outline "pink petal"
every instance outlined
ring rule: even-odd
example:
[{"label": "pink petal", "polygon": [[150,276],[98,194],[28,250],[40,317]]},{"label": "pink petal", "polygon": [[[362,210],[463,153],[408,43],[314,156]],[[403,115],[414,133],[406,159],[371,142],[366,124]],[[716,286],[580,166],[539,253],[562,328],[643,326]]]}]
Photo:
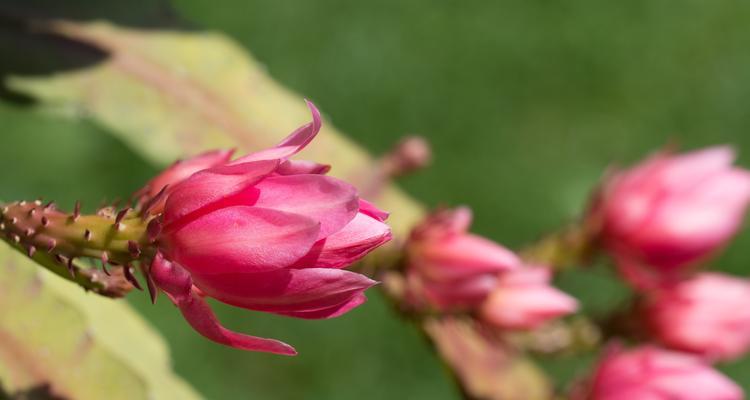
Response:
[{"label": "pink petal", "polygon": [[329,319],[338,317],[348,312],[362,304],[366,301],[366,297],[363,293],[359,293],[348,301],[338,305],[314,311],[281,312],[277,314],[298,318],[307,319]]},{"label": "pink petal", "polygon": [[368,253],[392,238],[390,227],[374,218],[361,212],[356,215],[352,221],[339,231],[315,243],[309,253],[295,263],[295,267],[336,268],[346,267],[363,257]]},{"label": "pink petal", "polygon": [[151,180],[138,194],[143,196],[152,197],[162,190],[166,186],[173,186],[199,171],[227,163],[235,150],[231,149],[229,150],[219,150],[209,151],[187,159],[176,162]]},{"label": "pink petal", "polygon": [[254,187],[259,190],[259,196],[254,205],[259,207],[270,208],[306,216],[320,222],[319,240],[341,229],[352,220],[357,213],[358,207],[358,200],[356,190],[353,186],[335,178],[319,175],[292,175],[290,176],[277,176],[264,179]]},{"label": "pink petal", "polygon": [[209,274],[242,273],[268,271],[288,266],[307,253],[318,237],[319,223],[311,218],[281,211],[257,207],[241,206],[234,206],[214,210],[191,221],[163,238],[167,256],[182,265],[192,273]]},{"label": "pink petal", "polygon": [[187,298],[174,302],[179,308],[187,322],[199,333],[205,337],[213,341],[224,345],[243,350],[265,352],[283,355],[297,355],[296,351],[292,346],[277,340],[262,338],[243,334],[232,331],[225,328],[221,325],[207,303],[193,290]]},{"label": "pink petal", "polygon": [[477,235],[466,234],[449,237],[443,240],[430,241],[421,246],[419,253],[419,260],[414,262],[417,267],[423,270],[426,275],[435,280],[450,279],[455,279],[480,273],[499,272],[514,269],[520,265],[520,261],[514,253],[494,242]]},{"label": "pink petal", "polygon": [[314,174],[325,174],[331,170],[331,166],[326,164],[320,164],[315,162],[302,160],[286,160],[281,163],[276,171],[277,174],[282,175]]},{"label": "pink petal", "polygon": [[334,269],[311,268],[307,269],[284,269],[260,273],[243,273],[204,275],[193,275],[196,285],[208,295],[228,304],[254,310],[278,313],[293,313],[318,311],[343,305],[377,282],[363,275],[348,271]]},{"label": "pink petal", "polygon": [[424,282],[424,293],[433,305],[446,309],[475,308],[486,298],[497,284],[497,276],[489,274],[479,275],[465,279],[446,282]]},{"label": "pink petal", "polygon": [[659,175],[663,183],[669,190],[677,190],[688,189],[694,184],[715,173],[728,169],[736,157],[734,150],[729,146],[716,146],[671,157],[670,156],[664,168]]},{"label": "pink petal", "polygon": [[306,100],[306,103],[311,112],[313,121],[297,129],[279,143],[279,144],[272,148],[247,155],[232,162],[232,164],[241,163],[252,161],[278,159],[288,158],[302,150],[306,145],[310,143],[320,130],[322,124],[320,113],[313,103]]},{"label": "pink petal", "polygon": [[190,214],[195,212],[208,205],[214,203],[238,193],[272,173],[278,166],[279,160],[266,160],[213,168],[201,171],[179,184],[167,198],[165,209],[164,219],[165,225],[176,224],[183,224],[188,221],[180,221]]},{"label": "pink petal", "polygon": [[378,208],[372,203],[366,200],[359,198],[359,211],[372,217],[380,221],[385,221],[389,217],[389,213]]}]

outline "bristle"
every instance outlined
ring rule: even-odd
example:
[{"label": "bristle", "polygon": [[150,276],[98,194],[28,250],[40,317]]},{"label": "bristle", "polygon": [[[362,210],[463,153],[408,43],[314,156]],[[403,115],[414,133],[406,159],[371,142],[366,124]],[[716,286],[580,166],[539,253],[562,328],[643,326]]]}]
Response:
[{"label": "bristle", "polygon": [[110,276],[110,273],[107,268],[107,265],[109,261],[109,257],[107,252],[105,251],[106,252],[102,252],[101,257],[102,270],[106,275]]},{"label": "bristle", "polygon": [[86,229],[84,233],[84,240],[86,241],[90,241],[92,236],[92,232],[88,229]]},{"label": "bristle", "polygon": [[76,201],[73,213],[72,218],[74,222],[77,221],[80,216],[81,212],[81,203],[80,201]]},{"label": "bristle", "polygon": [[67,260],[67,267],[71,277],[75,277],[76,273],[75,272],[74,258],[72,257]]},{"label": "bristle", "polygon": [[141,255],[141,251],[140,247],[137,242],[132,241],[128,241],[128,249],[130,254],[133,258],[137,258]]},{"label": "bristle", "polygon": [[28,228],[24,230],[24,234],[26,237],[30,237],[34,235],[35,234],[35,230],[32,228]]},{"label": "bristle", "polygon": [[28,247],[27,252],[28,257],[33,257],[36,252],[36,249],[34,245]]},{"label": "bristle", "polygon": [[43,227],[47,227],[49,224],[49,220],[46,216],[42,216],[41,221],[41,223]]},{"label": "bristle", "polygon": [[51,252],[50,253],[55,249],[57,242],[56,244],[56,239],[52,238],[50,238],[48,242],[47,252]]},{"label": "bristle", "polygon": [[128,264],[127,264],[123,266],[123,272],[126,279],[135,287],[140,290],[143,290],[140,284],[135,277],[132,272],[132,266]]}]

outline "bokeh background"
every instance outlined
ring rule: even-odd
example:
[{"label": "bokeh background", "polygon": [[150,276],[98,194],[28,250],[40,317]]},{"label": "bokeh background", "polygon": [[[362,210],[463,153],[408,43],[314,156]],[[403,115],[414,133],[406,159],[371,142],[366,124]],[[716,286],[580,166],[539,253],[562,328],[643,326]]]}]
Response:
[{"label": "bokeh background", "polygon": [[[222,31],[237,40],[265,64],[273,78],[314,101],[340,129],[373,153],[383,153],[405,133],[426,135],[434,146],[434,166],[399,182],[410,194],[428,205],[471,204],[476,214],[475,231],[516,248],[577,217],[603,170],[613,163],[627,164],[664,145],[689,148],[729,142],[740,151],[740,164],[750,165],[750,3],[738,1],[700,1],[635,0],[626,2],[517,0],[489,1],[382,0],[375,2],[340,0],[277,0],[73,1],[0,1],[0,78],[15,74],[44,74],[77,67],[56,53],[30,52],[19,39],[12,19],[18,16],[105,19],[136,28]],[[209,399],[454,399],[459,396],[450,378],[414,328],[395,318],[374,289],[367,304],[344,316],[331,321],[300,321],[219,307],[219,315],[231,328],[286,340],[296,346],[301,355],[291,358],[241,352],[209,343],[187,328],[178,312],[164,300],[154,306],[136,292],[128,299],[170,342],[175,369]],[[0,199],[47,198],[69,207],[78,198],[91,209],[104,200],[128,196],[158,169],[93,123],[60,118],[33,110],[28,99],[2,89],[0,107]],[[602,313],[625,299],[626,291],[612,279],[605,265],[589,271],[564,274],[557,282],[582,299],[587,312]],[[750,270],[750,228],[745,230],[715,263],[716,267],[746,276]],[[591,355],[542,361],[561,383],[584,371]],[[733,378],[750,391],[750,360],[721,366]]]}]

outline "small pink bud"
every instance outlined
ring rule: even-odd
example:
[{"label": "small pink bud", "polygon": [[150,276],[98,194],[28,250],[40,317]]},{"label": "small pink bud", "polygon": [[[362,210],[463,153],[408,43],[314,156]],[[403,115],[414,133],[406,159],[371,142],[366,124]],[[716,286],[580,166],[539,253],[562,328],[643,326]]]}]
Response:
[{"label": "small pink bud", "polygon": [[[268,341],[231,333],[220,326],[200,296],[208,296],[233,306],[301,318],[318,319],[338,316],[365,302],[364,290],[377,283],[363,275],[341,269],[356,261],[391,238],[390,229],[383,222],[387,215],[359,197],[355,188],[344,181],[323,175],[329,168],[320,164],[287,160],[312,140],[321,127],[320,115],[312,104],[308,102],[314,121],[299,128],[275,147],[229,162],[222,152],[207,153],[203,161],[190,164],[190,175],[186,177],[187,169],[168,171],[157,179],[159,185],[149,184],[147,193],[154,193],[163,182],[170,181],[157,226],[150,231],[150,239],[158,246],[160,262],[153,264],[158,274],[152,277],[156,286],[168,293],[194,328],[209,339],[241,349],[289,353],[289,348],[268,349]],[[206,167],[195,171],[197,165]]]},{"label": "small pink bud", "polygon": [[480,313],[482,320],[500,328],[525,330],[537,328],[549,320],[575,312],[579,306],[575,299],[550,285],[551,272],[548,268],[535,266],[527,266],[516,270],[507,272],[501,274],[496,286],[482,306]]},{"label": "small pink bud", "polygon": [[407,246],[408,256],[408,280],[410,288],[411,301],[415,303],[425,302],[432,306],[442,310],[471,309],[478,307],[494,287],[500,272],[517,268],[521,262],[515,254],[498,244],[483,237],[467,233],[471,220],[471,210],[465,207],[451,210],[441,210],[430,216],[412,232]]},{"label": "small pink bud", "polygon": [[721,359],[731,359],[739,357],[747,351],[750,345],[750,281],[717,273],[703,273],[692,278],[659,290],[649,294],[646,304],[646,316],[653,333],[664,345],[674,348],[704,355],[710,358]]},{"label": "small pink bud", "polygon": [[600,362],[591,382],[590,394],[584,398],[592,400],[632,400],[636,399],[661,400],[742,400],[743,392],[739,386],[712,368],[697,357],[681,353],[668,351],[649,346],[645,346],[629,351],[611,349]]},{"label": "small pink bud", "polygon": [[739,228],[750,200],[750,171],[732,166],[735,155],[730,147],[714,147],[680,155],[661,153],[655,155],[633,168],[616,173],[606,180],[591,217],[601,222],[601,237],[606,247],[612,252],[631,279],[637,284],[645,284],[666,277],[672,277],[682,269],[704,259],[725,244]]}]

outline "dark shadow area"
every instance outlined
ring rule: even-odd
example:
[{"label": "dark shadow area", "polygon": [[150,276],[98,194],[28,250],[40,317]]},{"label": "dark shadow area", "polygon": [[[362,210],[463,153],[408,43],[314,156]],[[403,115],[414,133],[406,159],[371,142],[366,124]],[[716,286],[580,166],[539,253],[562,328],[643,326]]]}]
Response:
[{"label": "dark shadow area", "polygon": [[40,384],[24,390],[11,393],[7,392],[0,384],[0,400],[67,400],[66,398],[54,395],[51,391],[49,384]]},{"label": "dark shadow area", "polygon": [[6,86],[6,77],[13,75],[47,75],[52,73],[73,70],[93,65],[106,59],[107,55],[95,47],[42,31],[33,25],[33,21],[54,20],[94,21],[104,20],[123,26],[144,29],[156,29],[189,30],[188,24],[178,18],[171,5],[167,0],[142,0],[122,2],[110,1],[77,0],[61,2],[54,0],[7,0],[0,3],[0,98],[19,104],[31,104],[35,100],[14,92]]}]

